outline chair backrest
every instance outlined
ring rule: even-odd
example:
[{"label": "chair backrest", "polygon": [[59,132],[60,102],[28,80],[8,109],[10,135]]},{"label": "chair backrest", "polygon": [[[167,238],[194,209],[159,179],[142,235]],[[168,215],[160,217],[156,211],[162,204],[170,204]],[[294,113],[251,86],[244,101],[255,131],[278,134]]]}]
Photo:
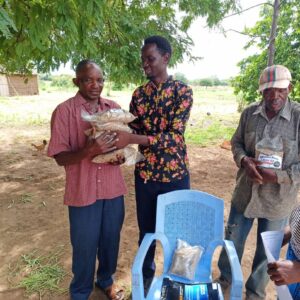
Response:
[{"label": "chair backrest", "polygon": [[207,193],[194,190],[179,190],[163,194],[158,196],[156,219],[156,232],[161,232],[167,237],[170,244],[171,249],[175,250],[178,238],[187,242],[193,246],[195,245],[199,245],[206,248],[209,243],[214,240],[223,240],[224,236],[224,225],[223,221],[224,217],[224,204],[223,200]]}]

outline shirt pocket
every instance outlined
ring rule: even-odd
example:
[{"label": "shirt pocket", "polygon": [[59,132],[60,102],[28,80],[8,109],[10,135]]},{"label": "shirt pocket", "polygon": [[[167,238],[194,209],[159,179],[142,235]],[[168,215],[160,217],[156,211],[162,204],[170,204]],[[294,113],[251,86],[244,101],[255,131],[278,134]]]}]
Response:
[{"label": "shirt pocket", "polygon": [[283,161],[283,169],[285,169],[289,167],[290,165],[299,161],[298,150],[298,142],[295,140],[291,140],[284,138],[282,138],[283,142],[283,150],[284,154]]}]

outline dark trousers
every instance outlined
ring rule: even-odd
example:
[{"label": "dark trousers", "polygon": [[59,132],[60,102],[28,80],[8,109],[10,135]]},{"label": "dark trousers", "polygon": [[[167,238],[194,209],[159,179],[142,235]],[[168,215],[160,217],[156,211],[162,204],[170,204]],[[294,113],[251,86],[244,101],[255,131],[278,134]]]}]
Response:
[{"label": "dark trousers", "polygon": [[[144,181],[139,175],[135,175],[136,204],[137,208],[137,217],[139,229],[139,245],[140,245],[146,233],[155,233],[156,215],[157,199],[158,195],[177,190],[188,189],[190,188],[190,181],[189,174],[180,180],[168,183],[162,182],[148,181],[145,184]],[[148,251],[143,265],[143,274],[144,280],[150,279],[154,276],[155,270],[154,255],[155,257],[155,242],[153,242]]]},{"label": "dark trousers", "polygon": [[113,199],[105,200],[97,200],[94,204],[83,207],[69,207],[70,234],[73,251],[72,264],[72,271],[74,275],[70,287],[71,300],[87,300],[93,289],[95,271],[96,257],[98,257],[99,264],[97,272],[97,283],[100,287],[105,288],[109,286],[113,283],[113,275],[116,271],[120,237],[120,233],[124,219],[124,197],[120,196]]}]

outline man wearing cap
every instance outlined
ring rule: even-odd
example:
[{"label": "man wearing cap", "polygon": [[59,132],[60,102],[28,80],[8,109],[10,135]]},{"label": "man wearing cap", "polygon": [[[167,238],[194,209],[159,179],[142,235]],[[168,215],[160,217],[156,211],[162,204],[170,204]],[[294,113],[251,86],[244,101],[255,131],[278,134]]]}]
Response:
[{"label": "man wearing cap", "polygon": [[[236,180],[236,186],[233,193],[230,212],[226,229],[225,238],[234,242],[240,261],[242,257],[246,240],[255,219],[257,219],[257,242],[255,254],[252,265],[252,271],[245,285],[247,300],[260,299],[265,299],[265,290],[269,277],[267,273],[267,261],[260,233],[266,231],[279,230],[285,227],[289,215],[297,203],[297,193],[299,188],[300,178],[299,144],[300,104],[292,101],[288,98],[291,88],[291,74],[286,67],[279,65],[273,65],[265,69],[260,76],[259,89],[262,95],[262,101],[250,105],[242,113],[238,127],[231,141],[234,160],[239,168]],[[273,148],[280,149],[283,153],[280,168],[263,168],[261,162],[256,159],[256,146],[263,141],[270,141]],[[221,274],[218,280],[224,289],[231,284],[231,275],[229,263],[224,249],[219,260],[219,266]]]}]

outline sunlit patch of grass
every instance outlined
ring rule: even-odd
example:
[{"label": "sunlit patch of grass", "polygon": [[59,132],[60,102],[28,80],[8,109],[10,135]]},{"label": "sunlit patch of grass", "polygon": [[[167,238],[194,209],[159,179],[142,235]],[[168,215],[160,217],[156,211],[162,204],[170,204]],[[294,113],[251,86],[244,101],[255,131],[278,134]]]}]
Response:
[{"label": "sunlit patch of grass", "polygon": [[49,125],[50,121],[51,115],[54,109],[61,100],[58,99],[64,99],[65,94],[65,100],[69,98],[70,94],[63,92],[49,95],[44,94],[31,96],[17,96],[6,98],[0,98],[0,125],[17,127]]},{"label": "sunlit patch of grass", "polygon": [[220,87],[211,87],[193,86],[193,92],[194,98],[199,99],[199,102],[202,102],[204,98],[205,99],[215,103],[216,102],[220,102],[224,101],[231,102],[235,102],[236,97],[233,93],[232,88],[228,86]]},{"label": "sunlit patch of grass", "polygon": [[55,294],[59,294],[67,292],[67,289],[60,287],[60,284],[67,274],[59,262],[61,255],[62,257],[64,245],[58,247],[52,252],[45,255],[40,255],[36,249],[34,252],[27,254],[23,254],[15,264],[9,266],[9,280],[14,287],[20,287],[25,288],[27,295],[35,294],[44,295],[48,293]]},{"label": "sunlit patch of grass", "polygon": [[24,125],[22,126],[31,125],[41,125],[48,124],[50,119],[50,116],[37,113],[12,113],[6,113],[0,112],[0,124],[11,125]]},{"label": "sunlit patch of grass", "polygon": [[226,140],[230,140],[237,127],[237,121],[234,117],[232,120],[215,118],[206,117],[201,119],[187,127],[185,134],[185,138],[187,143],[196,144],[202,146],[206,146],[218,143],[218,142]]}]

